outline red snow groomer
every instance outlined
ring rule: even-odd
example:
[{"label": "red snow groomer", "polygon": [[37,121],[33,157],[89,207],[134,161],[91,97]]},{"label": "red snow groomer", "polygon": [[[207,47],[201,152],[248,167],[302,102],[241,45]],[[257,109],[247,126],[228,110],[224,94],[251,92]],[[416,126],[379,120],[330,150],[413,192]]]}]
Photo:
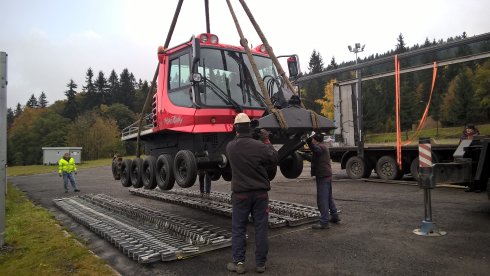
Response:
[{"label": "red snow groomer", "polygon": [[[146,117],[147,125],[142,128],[140,136],[144,144],[146,159],[123,160],[118,171],[117,163],[113,164],[115,179],[120,178],[123,186],[144,187],[148,189],[159,188],[165,190],[171,189],[176,181],[180,187],[190,187],[194,184],[199,170],[206,171],[214,181],[221,177],[226,181],[230,181],[232,176],[231,171],[225,151],[227,143],[234,138],[234,117],[241,112],[246,113],[253,121],[253,127],[270,131],[270,139],[273,144],[282,145],[279,149],[279,166],[283,175],[288,178],[297,178],[303,170],[303,158],[295,151],[302,147],[305,134],[314,131],[329,131],[335,127],[331,121],[301,107],[300,98],[286,88],[269,56],[262,45],[251,50],[258,71],[267,90],[268,95],[264,96],[260,91],[259,82],[252,71],[252,66],[243,48],[219,43],[219,38],[215,34],[203,33],[178,46],[158,52],[159,69],[156,94],[153,95],[152,112]],[[124,129],[121,140],[133,140],[137,138],[138,127],[136,123]],[[297,72],[298,65],[297,57],[288,57],[289,73]],[[269,172],[270,180],[274,178],[277,168],[271,168]],[[268,108],[266,98],[270,98],[272,108]]]},{"label": "red snow groomer", "polygon": [[[115,179],[120,179],[123,186],[130,187],[152,189],[157,186],[163,190],[171,190],[175,182],[181,187],[185,188],[193,186],[199,171],[204,171],[215,181],[221,177],[226,181],[231,181],[232,174],[226,153],[226,145],[235,137],[233,124],[235,115],[244,111],[252,120],[252,125],[256,131],[264,128],[270,132],[270,141],[279,147],[279,167],[283,175],[288,178],[297,178],[303,170],[303,159],[296,151],[304,145],[304,137],[312,131],[327,132],[335,127],[330,120],[304,108],[299,97],[244,1],[239,1],[261,39],[263,44],[250,50],[229,0],[226,1],[238,32],[241,46],[234,46],[220,43],[218,37],[211,33],[209,21],[209,2],[205,0],[206,22],[206,32],[193,37],[188,41],[172,48],[168,47],[183,1],[179,0],[165,44],[158,52],[158,64],[145,105],[141,114],[145,114],[151,101],[151,112],[144,117],[147,124],[143,127],[143,117],[136,123],[123,130],[122,140],[137,140],[137,156],[134,160],[115,158],[112,167]],[[290,78],[297,77],[299,70],[297,55],[290,55],[287,60]],[[146,159],[140,159],[140,140],[144,142]],[[277,166],[267,170],[271,180],[276,176]],[[158,89],[153,95],[155,83]]]}]

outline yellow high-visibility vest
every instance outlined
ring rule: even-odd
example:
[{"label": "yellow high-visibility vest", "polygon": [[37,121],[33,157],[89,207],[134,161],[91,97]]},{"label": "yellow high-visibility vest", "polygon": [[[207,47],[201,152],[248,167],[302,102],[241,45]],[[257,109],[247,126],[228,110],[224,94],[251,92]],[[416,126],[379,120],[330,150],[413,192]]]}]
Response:
[{"label": "yellow high-visibility vest", "polygon": [[63,158],[60,159],[58,165],[59,163],[59,174],[62,174],[62,172],[68,172],[66,173],[76,172],[77,169],[76,168],[75,161],[73,157],[71,157],[68,161]]}]

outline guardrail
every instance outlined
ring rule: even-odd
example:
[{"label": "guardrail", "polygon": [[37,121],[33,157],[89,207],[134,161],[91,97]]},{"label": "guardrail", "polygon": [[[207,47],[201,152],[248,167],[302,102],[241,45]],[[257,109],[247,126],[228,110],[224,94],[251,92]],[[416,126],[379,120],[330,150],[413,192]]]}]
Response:
[{"label": "guardrail", "polygon": [[[129,137],[129,136],[137,134],[138,132],[139,121],[137,121],[122,130],[121,137],[123,139]],[[143,120],[142,132],[153,128],[153,114],[149,113],[143,118],[144,122]]]}]

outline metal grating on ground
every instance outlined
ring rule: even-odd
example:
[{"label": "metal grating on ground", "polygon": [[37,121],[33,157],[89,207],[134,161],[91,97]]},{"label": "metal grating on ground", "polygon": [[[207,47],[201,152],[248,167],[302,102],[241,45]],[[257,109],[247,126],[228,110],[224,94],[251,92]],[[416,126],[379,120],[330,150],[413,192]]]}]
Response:
[{"label": "metal grating on ground", "polygon": [[103,194],[96,195],[85,195],[68,198],[54,199],[53,201],[57,207],[67,213],[74,219],[113,244],[129,257],[141,263],[147,263],[159,261],[168,261],[185,258],[220,248],[231,246],[231,233],[219,227],[203,222],[182,217],[166,212],[145,207],[126,201],[119,200]]},{"label": "metal grating on ground", "polygon": [[[199,191],[184,189],[175,189],[166,191],[129,188],[130,193],[137,195],[159,200],[212,212],[231,217],[231,195],[224,193],[212,192],[208,195],[202,196]],[[295,226],[313,222],[318,220],[319,216],[319,212],[315,207],[294,203],[275,200],[269,200],[269,227],[274,228],[286,226]]]}]

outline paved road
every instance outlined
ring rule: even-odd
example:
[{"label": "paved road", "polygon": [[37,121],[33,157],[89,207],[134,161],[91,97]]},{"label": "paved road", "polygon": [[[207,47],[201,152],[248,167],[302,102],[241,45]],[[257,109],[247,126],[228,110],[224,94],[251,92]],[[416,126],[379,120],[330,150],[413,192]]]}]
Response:
[{"label": "paved road", "polygon": [[[444,237],[423,237],[412,234],[412,230],[419,227],[423,216],[423,191],[414,185],[390,184],[348,180],[342,171],[337,168],[333,190],[337,205],[342,209],[342,222],[328,230],[313,230],[307,225],[290,228],[272,229],[269,234],[270,240],[270,250],[266,274],[271,275],[490,275],[490,202],[485,194],[465,193],[460,189],[439,188],[432,191],[434,220],[439,228],[449,233]],[[30,199],[53,212],[62,223],[88,243],[88,247],[122,275],[232,275],[225,270],[225,264],[231,259],[231,248],[222,249],[185,260],[147,265],[141,265],[129,259],[111,245],[72,220],[53,206],[52,199],[67,196],[63,193],[62,180],[54,173],[32,176],[10,177],[9,181],[26,193]],[[112,179],[109,167],[80,170],[77,176],[82,193],[104,193],[117,198],[128,199],[139,204],[162,209],[180,215],[209,222],[231,230],[231,222],[229,218],[187,208],[133,196],[116,181]],[[314,182],[307,174],[310,168],[305,168],[306,172],[298,180],[288,180],[279,175],[274,181],[270,198],[315,206],[316,196]],[[249,238],[246,266],[249,274],[254,274],[253,241],[253,227],[249,227]],[[222,181],[213,182],[212,191],[229,192],[229,184]]]}]

